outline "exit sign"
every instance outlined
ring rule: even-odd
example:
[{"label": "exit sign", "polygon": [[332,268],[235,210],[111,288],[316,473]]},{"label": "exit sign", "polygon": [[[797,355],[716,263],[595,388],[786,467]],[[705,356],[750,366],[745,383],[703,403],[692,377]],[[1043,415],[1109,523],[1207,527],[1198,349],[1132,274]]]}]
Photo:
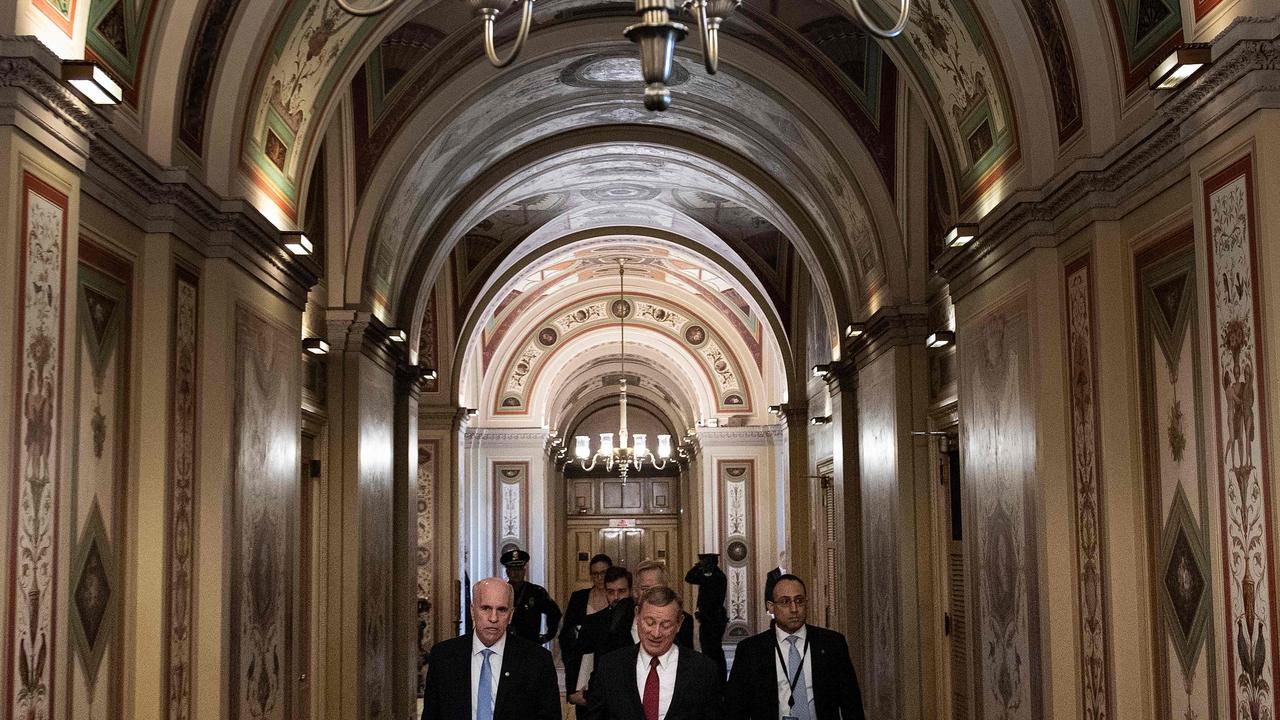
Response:
[{"label": "exit sign", "polygon": [[609,527],[622,529],[629,528],[637,528],[637,520],[628,518],[611,518],[609,522]]}]

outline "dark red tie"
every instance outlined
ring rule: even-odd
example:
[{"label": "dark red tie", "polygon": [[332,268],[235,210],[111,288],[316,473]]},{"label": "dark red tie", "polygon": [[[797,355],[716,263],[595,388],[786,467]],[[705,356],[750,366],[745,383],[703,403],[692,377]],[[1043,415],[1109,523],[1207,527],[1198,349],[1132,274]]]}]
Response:
[{"label": "dark red tie", "polygon": [[658,672],[659,657],[651,658],[649,673],[646,680],[642,703],[643,707],[645,720],[659,720],[660,688]]}]

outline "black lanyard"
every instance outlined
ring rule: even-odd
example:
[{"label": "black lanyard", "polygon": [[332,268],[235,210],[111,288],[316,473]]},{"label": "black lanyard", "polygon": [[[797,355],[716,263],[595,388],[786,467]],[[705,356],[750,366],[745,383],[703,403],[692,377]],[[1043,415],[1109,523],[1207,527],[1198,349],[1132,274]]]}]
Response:
[{"label": "black lanyard", "polygon": [[794,677],[789,677],[787,669],[787,663],[783,656],[780,644],[775,640],[775,649],[784,672],[784,677],[788,682],[790,693],[788,699],[788,704],[789,708],[793,708],[795,704],[794,697],[794,689],[798,684],[802,676],[805,662],[807,658],[808,640],[806,635],[804,642],[804,649],[801,654],[801,659],[797,667]]}]

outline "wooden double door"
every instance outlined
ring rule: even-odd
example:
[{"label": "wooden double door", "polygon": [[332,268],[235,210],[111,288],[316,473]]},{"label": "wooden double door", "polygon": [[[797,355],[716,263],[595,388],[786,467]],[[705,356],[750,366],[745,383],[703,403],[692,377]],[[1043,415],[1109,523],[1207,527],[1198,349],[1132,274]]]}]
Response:
[{"label": "wooden double door", "polygon": [[608,517],[570,517],[567,524],[568,538],[566,559],[568,569],[565,596],[574,590],[590,586],[589,560],[600,552],[609,555],[615,564],[632,569],[648,559],[668,563],[674,581],[682,578],[683,569],[674,566],[680,556],[680,536],[677,517],[612,518]]}]

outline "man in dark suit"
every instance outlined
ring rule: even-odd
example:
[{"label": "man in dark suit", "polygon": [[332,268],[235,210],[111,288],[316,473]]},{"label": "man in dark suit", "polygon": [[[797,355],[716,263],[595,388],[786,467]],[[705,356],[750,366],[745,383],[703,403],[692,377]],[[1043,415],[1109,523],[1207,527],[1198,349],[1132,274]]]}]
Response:
[{"label": "man in dark suit", "polygon": [[632,574],[623,567],[613,566],[606,571],[605,578],[606,599],[609,605],[606,609],[586,617],[579,638],[579,648],[583,654],[576,672],[572,675],[566,674],[567,700],[574,705],[585,705],[585,698],[582,691],[593,671],[595,659],[615,650],[634,645],[639,640],[632,637],[635,621],[635,605],[632,596]]},{"label": "man in dark suit", "polygon": [[721,720],[721,682],[714,664],[700,653],[675,645],[675,637],[682,622],[683,608],[679,595],[666,586],[649,589],[642,597],[638,614],[639,644],[612,652],[599,658],[586,693],[587,705],[585,716],[588,720]]},{"label": "man in dark suit", "polygon": [[437,643],[432,650],[425,686],[422,720],[561,720],[558,683],[551,655],[544,648],[507,632],[513,613],[513,595],[510,585],[497,578],[490,578],[475,584],[471,609],[475,629],[471,633]]},{"label": "man in dark suit", "polygon": [[728,615],[725,606],[727,591],[727,577],[718,566],[718,553],[700,553],[698,564],[689,570],[685,577],[686,582],[699,587],[696,616],[699,622],[699,638],[701,652],[717,664],[722,678],[727,674],[727,665],[722,646],[723,638],[728,626]]},{"label": "man in dark suit", "polygon": [[729,720],[779,720],[784,717],[799,720],[864,720],[860,691],[845,638],[838,632],[807,624],[807,595],[804,582],[795,575],[783,574],[775,584],[767,607],[774,616],[772,628],[738,643],[726,691],[726,714]]},{"label": "man in dark suit", "polygon": [[[650,560],[641,563],[634,569],[634,584],[633,597],[638,608],[642,594],[653,588],[660,587],[671,587],[665,563]],[[694,626],[693,617],[686,611],[682,611],[682,621],[674,643],[681,647],[690,649],[694,649]],[[632,642],[639,642],[638,629],[632,628]]]}]

